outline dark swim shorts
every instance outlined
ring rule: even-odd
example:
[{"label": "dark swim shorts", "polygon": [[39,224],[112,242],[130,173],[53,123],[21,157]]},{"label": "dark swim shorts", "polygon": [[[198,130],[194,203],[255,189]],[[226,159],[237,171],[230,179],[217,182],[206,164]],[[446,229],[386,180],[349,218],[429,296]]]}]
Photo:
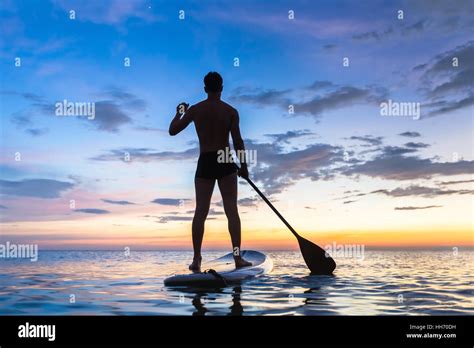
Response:
[{"label": "dark swim shorts", "polygon": [[226,176],[237,172],[238,166],[234,163],[218,163],[218,154],[217,150],[212,152],[207,152],[201,153],[198,162],[195,177],[199,178],[212,179],[219,179]]}]

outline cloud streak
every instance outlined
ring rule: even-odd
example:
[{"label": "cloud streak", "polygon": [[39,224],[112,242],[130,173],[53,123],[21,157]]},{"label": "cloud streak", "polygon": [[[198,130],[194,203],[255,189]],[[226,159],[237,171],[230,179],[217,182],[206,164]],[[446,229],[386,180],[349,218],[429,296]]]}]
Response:
[{"label": "cloud streak", "polygon": [[73,188],[75,185],[69,182],[47,179],[25,179],[17,181],[4,180],[0,180],[0,193],[4,195],[15,196],[31,197],[49,199],[60,197],[62,193]]},{"label": "cloud streak", "polygon": [[412,185],[405,188],[398,188],[391,190],[386,190],[384,189],[371,192],[373,194],[384,194],[388,196],[395,197],[420,196],[420,197],[431,198],[441,196],[457,194],[463,195],[466,194],[473,194],[474,192],[473,190],[444,190],[439,188],[420,186],[416,185]]},{"label": "cloud streak", "polygon": [[[357,87],[349,85],[337,85],[327,81],[315,81],[313,84],[305,88],[298,89],[276,90],[248,89],[241,87],[234,90],[230,100],[236,103],[243,103],[252,104],[263,107],[266,106],[277,107],[288,112],[290,104],[294,107],[294,111],[295,115],[302,114],[311,116],[317,118],[321,117],[324,113],[334,110],[348,107],[357,104],[377,104],[386,99],[388,91],[381,87],[372,85],[364,87]],[[299,95],[304,94],[304,98],[294,97],[295,94]]]},{"label": "cloud streak", "polygon": [[92,208],[83,208],[81,209],[76,209],[73,211],[80,213],[93,214],[98,215],[109,214],[110,212],[110,211],[102,209]]},{"label": "cloud streak", "polygon": [[[95,98],[85,98],[91,100],[83,100],[79,102],[95,103],[95,114],[93,119],[88,119],[88,117],[74,117],[99,131],[114,133],[119,132],[122,127],[133,123],[131,115],[145,111],[148,105],[146,101],[130,92],[115,86],[111,86],[104,91],[95,94],[102,99],[96,100],[92,100]],[[46,116],[52,117],[56,117],[55,103],[63,103],[63,100],[47,101],[44,97],[30,93],[23,93],[11,91],[3,91],[2,94],[18,96],[30,102],[30,107],[33,110],[24,110],[13,113],[11,120],[18,128],[30,128],[26,131],[31,135],[36,136],[45,134],[46,129],[32,128],[33,123],[31,118],[31,114],[38,112]],[[69,100],[67,102],[77,102]]]},{"label": "cloud streak", "polygon": [[418,132],[412,131],[405,131],[407,132],[403,132],[398,135],[400,136],[412,138],[420,137],[422,135]]},{"label": "cloud streak", "polygon": [[348,139],[353,140],[357,140],[366,143],[367,145],[374,146],[378,146],[382,144],[383,139],[384,138],[380,136],[376,137],[370,135],[366,135],[364,136],[352,136]]},{"label": "cloud streak", "polygon": [[[197,159],[199,154],[199,149],[195,147],[184,151],[179,152],[169,151],[156,151],[155,149],[147,148],[128,148],[114,149],[110,150],[106,153],[89,158],[94,161],[120,161],[129,163],[138,162],[148,162],[170,160],[177,160],[179,161],[184,160]],[[127,162],[126,157],[131,160]]]},{"label": "cloud streak", "polygon": [[430,205],[428,206],[416,206],[418,207],[413,206],[397,207],[394,208],[394,210],[403,211],[420,210],[430,209],[435,208],[439,208],[443,206],[437,205]]},{"label": "cloud streak", "polygon": [[472,106],[474,105],[474,87],[472,83],[474,79],[474,40],[471,40],[450,50],[444,52],[433,57],[429,62],[416,66],[413,70],[422,72],[421,76],[422,86],[421,91],[425,93],[429,100],[424,106],[429,110],[427,116],[435,116],[449,113]]},{"label": "cloud streak", "polygon": [[403,156],[417,150],[390,146],[384,148],[383,152],[373,159],[360,164],[356,164],[339,170],[341,174],[350,176],[357,175],[363,175],[375,178],[380,178],[390,180],[402,180],[429,179],[435,176],[445,176],[465,174],[470,174],[474,172],[474,161],[461,160],[456,162],[436,162],[428,158],[421,158],[417,156]]},{"label": "cloud streak", "polygon": [[290,140],[294,140],[294,139],[312,135],[316,134],[307,129],[303,129],[305,130],[298,130],[288,131],[284,133],[272,134],[266,134],[264,135],[274,140],[276,142],[289,144]]},{"label": "cloud streak", "polygon": [[101,199],[103,202],[111,204],[120,205],[135,205],[135,203],[124,200],[115,200],[105,199]]},{"label": "cloud streak", "polygon": [[188,202],[191,200],[189,199],[184,199],[166,198],[157,198],[153,200],[152,199],[151,203],[160,204],[158,205],[175,206],[180,206],[178,205],[185,203],[183,202]]}]

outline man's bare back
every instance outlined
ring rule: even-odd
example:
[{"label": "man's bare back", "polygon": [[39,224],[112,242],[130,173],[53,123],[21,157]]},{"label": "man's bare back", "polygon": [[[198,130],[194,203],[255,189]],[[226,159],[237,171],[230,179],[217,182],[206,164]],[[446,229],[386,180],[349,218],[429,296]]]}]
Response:
[{"label": "man's bare back", "polygon": [[238,122],[238,111],[228,104],[220,100],[214,100],[208,99],[200,102],[189,109],[189,112],[193,115],[193,119],[199,140],[200,148],[201,153],[206,152],[217,151],[229,147],[229,135],[232,128],[232,125]]}]

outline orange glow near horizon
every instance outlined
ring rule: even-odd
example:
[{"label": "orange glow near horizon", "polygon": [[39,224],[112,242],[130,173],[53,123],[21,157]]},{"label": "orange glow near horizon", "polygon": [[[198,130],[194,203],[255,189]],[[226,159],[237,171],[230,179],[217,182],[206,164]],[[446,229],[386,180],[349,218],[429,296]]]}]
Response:
[{"label": "orange glow near horizon", "polygon": [[[83,221],[79,224],[68,221],[55,221],[57,222],[39,223],[29,222],[10,227],[10,233],[2,233],[1,241],[7,240],[28,243],[35,243],[44,249],[122,249],[126,246],[142,249],[150,249],[191,250],[191,223],[181,223],[176,226],[168,226],[162,229],[158,229],[146,222],[134,226],[117,224],[113,226],[103,226],[93,221]],[[360,244],[368,248],[430,248],[444,246],[473,247],[473,230],[469,227],[459,227],[455,229],[437,228],[417,229],[401,231],[389,230],[380,231],[374,230],[356,231],[311,231],[299,230],[299,234],[324,248],[327,245],[338,244]],[[269,229],[247,229],[242,232],[242,247],[266,250],[275,250],[298,249],[297,241],[285,227]],[[231,249],[230,238],[224,221],[220,221],[207,227],[204,238],[203,249]],[[33,229],[35,233],[24,234],[18,232]],[[67,235],[58,231],[68,230]]]},{"label": "orange glow near horizon", "polygon": [[[439,210],[423,210],[411,212],[394,211],[391,201],[376,200],[351,206],[339,208],[337,204],[330,201],[315,204],[315,209],[304,209],[307,202],[302,195],[300,200],[277,200],[275,205],[300,235],[323,247],[334,244],[359,244],[369,248],[405,248],[474,247],[474,231],[471,219],[466,217],[472,216],[472,204],[467,204],[466,197],[444,198],[448,204]],[[120,207],[113,214],[93,215],[69,214],[66,219],[40,220],[3,222],[0,226],[0,242],[9,241],[28,244],[34,243],[43,249],[122,249],[127,246],[138,249],[177,249],[192,250],[191,233],[191,223],[193,203],[189,203],[184,209],[180,210],[175,207],[146,206]],[[261,203],[255,207],[242,207],[240,213],[242,224],[242,248],[268,250],[298,249],[297,241],[291,233],[266,205]],[[206,223],[203,249],[231,249],[230,238],[227,228],[227,223],[222,207],[214,206],[214,214]],[[190,220],[161,223],[158,216],[179,216],[185,216]],[[169,215],[172,208],[177,215]]]}]

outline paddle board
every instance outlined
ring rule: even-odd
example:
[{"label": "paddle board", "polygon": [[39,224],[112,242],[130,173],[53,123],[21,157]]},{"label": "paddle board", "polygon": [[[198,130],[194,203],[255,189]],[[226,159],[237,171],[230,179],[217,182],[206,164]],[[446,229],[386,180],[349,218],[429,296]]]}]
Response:
[{"label": "paddle board", "polygon": [[202,272],[200,273],[177,274],[169,277],[164,280],[165,286],[225,286],[238,283],[244,280],[268,273],[273,269],[273,261],[266,255],[257,251],[247,250],[240,253],[245,260],[252,262],[251,266],[235,268],[232,252],[201,266]]}]

